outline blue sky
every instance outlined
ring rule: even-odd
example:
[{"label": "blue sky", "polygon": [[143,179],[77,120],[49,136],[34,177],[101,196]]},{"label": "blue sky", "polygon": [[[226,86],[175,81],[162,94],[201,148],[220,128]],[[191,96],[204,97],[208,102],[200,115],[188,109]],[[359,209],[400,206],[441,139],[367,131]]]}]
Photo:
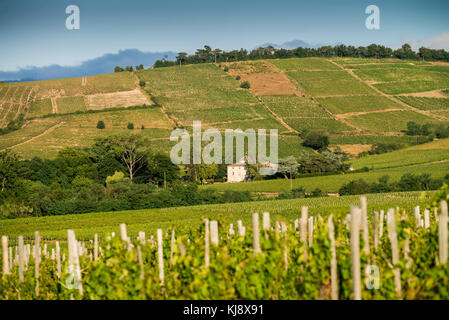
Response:
[{"label": "blue sky", "polygon": [[[449,30],[449,1],[438,1],[390,0],[386,1],[336,0],[303,1],[299,0],[241,0],[213,1],[194,0],[188,1],[114,0],[0,0],[0,37],[2,45],[0,52],[0,71],[11,71],[30,66],[47,66],[53,64],[72,66],[108,53],[116,53],[120,50],[135,48],[145,52],[180,51],[191,52],[205,44],[223,49],[246,48],[250,49],[267,42],[278,43],[298,39],[314,44],[330,44],[341,43],[357,45],[376,43],[396,47],[406,41],[416,45],[440,47],[449,46],[449,41],[445,44]],[[380,8],[381,29],[373,31],[365,29],[365,8],[372,3]],[[81,30],[67,30],[65,26],[65,8],[72,4],[80,6]]]}]

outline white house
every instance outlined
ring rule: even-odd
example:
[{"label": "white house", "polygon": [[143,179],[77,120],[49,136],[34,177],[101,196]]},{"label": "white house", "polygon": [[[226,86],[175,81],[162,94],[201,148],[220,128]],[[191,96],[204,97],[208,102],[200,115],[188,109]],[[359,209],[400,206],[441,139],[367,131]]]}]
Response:
[{"label": "white house", "polygon": [[245,158],[236,164],[228,165],[227,170],[227,182],[232,183],[239,182],[243,182],[248,180],[248,171]]}]

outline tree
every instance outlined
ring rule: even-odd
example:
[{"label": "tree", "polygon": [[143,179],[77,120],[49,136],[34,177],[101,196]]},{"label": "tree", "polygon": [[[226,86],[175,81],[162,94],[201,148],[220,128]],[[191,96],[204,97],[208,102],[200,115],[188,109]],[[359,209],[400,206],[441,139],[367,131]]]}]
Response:
[{"label": "tree", "polygon": [[185,52],[180,52],[176,58],[178,63],[179,63],[181,67],[182,63],[183,62],[185,61],[188,54]]},{"label": "tree", "polygon": [[217,63],[217,59],[222,52],[222,50],[217,48],[218,49],[214,49],[212,52],[214,56],[214,62]]},{"label": "tree", "polygon": [[10,191],[19,185],[19,178],[22,178],[23,169],[21,166],[19,156],[13,153],[9,150],[5,150],[7,151],[0,152],[0,189],[2,196],[8,191]]},{"label": "tree", "polygon": [[108,176],[106,179],[106,184],[109,185],[117,183],[122,183],[129,182],[129,178],[125,177],[125,174],[122,172],[116,171],[113,176]]},{"label": "tree", "polygon": [[129,122],[127,126],[127,129],[132,130],[134,129],[134,124],[131,122]]},{"label": "tree", "polygon": [[180,175],[180,170],[178,166],[172,163],[170,158],[166,155],[157,153],[159,154],[148,154],[147,159],[146,171],[147,181],[160,185],[166,185],[167,183],[171,183],[179,179]]},{"label": "tree", "polygon": [[303,145],[311,148],[315,150],[322,150],[327,149],[327,148],[329,144],[329,140],[328,136],[324,133],[319,131],[311,131],[313,132],[309,132],[304,136],[304,140]]},{"label": "tree", "polygon": [[75,177],[79,176],[88,178],[93,179],[97,177],[97,171],[95,166],[91,160],[87,152],[73,147],[68,147],[59,151],[55,159],[55,163],[58,169],[60,175],[67,177],[70,183]]},{"label": "tree", "polygon": [[129,134],[125,135],[118,135],[113,137],[112,142],[117,153],[127,168],[129,173],[130,183],[132,183],[134,177],[139,170],[144,166],[145,162],[146,154],[144,148],[145,143],[142,136],[134,134]]},{"label": "tree", "polygon": [[124,71],[120,66],[116,66],[114,69],[114,72],[118,73],[116,72],[120,72]]},{"label": "tree", "polygon": [[240,88],[247,89],[251,88],[250,87],[250,83],[247,81],[245,81],[241,83]]},{"label": "tree", "polygon": [[288,179],[288,174],[290,177],[290,188],[292,191],[292,176],[297,173],[300,166],[297,161],[293,156],[290,156],[285,159],[281,159],[279,162],[278,168],[278,172],[284,175],[285,178]]},{"label": "tree", "polygon": [[105,123],[101,120],[100,119],[97,123],[97,129],[105,129]]}]

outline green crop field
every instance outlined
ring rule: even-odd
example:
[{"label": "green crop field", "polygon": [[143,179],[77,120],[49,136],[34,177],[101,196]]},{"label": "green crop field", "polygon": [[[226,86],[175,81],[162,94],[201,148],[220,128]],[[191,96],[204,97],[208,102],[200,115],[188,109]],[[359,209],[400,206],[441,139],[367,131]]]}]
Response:
[{"label": "green crop field", "polygon": [[[449,162],[443,162],[439,163],[427,163],[410,166],[405,166],[393,168],[380,169],[370,172],[364,172],[345,174],[318,176],[293,179],[292,182],[293,188],[304,187],[308,193],[319,187],[324,192],[333,193],[337,193],[342,185],[354,180],[362,179],[369,183],[376,182],[381,177],[387,175],[390,177],[390,182],[396,182],[406,173],[422,174],[426,173],[430,174],[434,178],[442,178],[449,173]],[[290,189],[290,180],[286,179],[268,180],[240,183],[232,183],[202,186],[203,189],[214,189],[222,192],[227,190],[240,191],[247,191],[255,193],[267,193],[288,192]]]},{"label": "green crop field", "polygon": [[355,115],[347,118],[347,121],[360,128],[373,132],[398,132],[407,128],[407,122],[413,121],[420,124],[431,123],[438,123],[438,121],[430,117],[410,110],[400,110],[398,111],[391,111],[379,113],[374,113]]},{"label": "green crop field", "polygon": [[58,111],[58,113],[62,114],[67,113],[71,113],[79,111],[85,111],[87,110],[84,102],[84,98],[81,96],[72,96],[74,97],[70,97],[58,98],[56,99]]},{"label": "green crop field", "polygon": [[331,117],[322,108],[313,102],[310,98],[294,96],[265,96],[261,98],[264,103],[276,114],[280,117],[284,119],[294,117],[326,118]]},{"label": "green crop field", "polygon": [[374,84],[374,86],[385,93],[390,94],[403,94],[408,93],[421,92],[435,90],[449,88],[449,81],[431,81],[418,80],[414,81],[402,81],[390,82]]},{"label": "green crop field", "polygon": [[[218,219],[235,224],[239,219],[246,223],[250,222],[252,213],[257,212],[269,211],[271,214],[289,219],[299,218],[302,206],[308,206],[311,214],[327,215],[331,213],[346,212],[350,206],[359,204],[359,196],[345,196],[341,197],[314,198],[286,200],[273,200],[239,203],[158,209],[86,214],[24,218],[9,220],[1,220],[0,229],[0,234],[6,234],[12,238],[21,235],[29,239],[33,238],[35,231],[39,231],[43,239],[66,239],[68,229],[73,229],[79,239],[91,239],[96,232],[103,240],[106,234],[113,232],[119,234],[119,224],[123,223],[127,224],[128,234],[135,238],[140,230],[151,234],[158,228],[167,229],[172,226],[179,230],[187,231],[201,224],[203,218]],[[369,210],[376,210],[399,206],[408,209],[412,209],[414,205],[422,204],[421,192],[408,192],[406,193],[376,194],[367,194],[368,206]]]},{"label": "green crop field", "polygon": [[369,145],[381,143],[397,143],[405,145],[411,145],[417,142],[417,137],[411,136],[390,136],[368,135],[344,135],[340,136],[330,136],[330,145],[347,144],[362,144]]},{"label": "green crop field", "polygon": [[[96,137],[105,137],[114,134],[126,132],[131,132],[127,128],[128,121],[134,123],[135,129],[133,132],[142,132],[150,138],[169,138],[172,127],[159,108],[138,108],[140,109],[128,110],[106,111],[102,112],[66,115],[34,120],[24,129],[0,136],[0,146],[7,147],[22,142],[42,133],[50,127],[62,121],[64,123],[50,132],[34,139],[33,141],[14,148],[14,151],[27,158],[35,156],[46,157],[54,157],[58,151],[67,146],[75,146],[86,147],[91,145]],[[106,128],[102,130],[96,128],[97,122],[101,120],[105,122]],[[166,147],[160,151],[165,151],[169,149],[169,141],[165,140]],[[146,130],[140,129],[143,124]],[[160,132],[153,135],[154,130],[155,131]],[[46,151],[43,156],[42,150]],[[36,126],[40,130],[35,130]]]},{"label": "green crop field", "polygon": [[287,73],[290,77],[297,81],[306,91],[315,96],[338,95],[376,95],[379,94],[365,84],[357,80],[344,71],[333,71],[329,72],[321,71],[298,71]]},{"label": "green crop field", "polygon": [[89,94],[104,93],[122,91],[129,91],[135,89],[136,86],[133,77],[130,72],[121,72],[117,73],[95,76],[87,77],[87,82],[85,87],[83,87],[83,94]]},{"label": "green crop field", "polygon": [[[214,65],[210,64],[203,65],[191,65],[180,67],[180,66],[140,71],[136,73],[140,79],[148,83],[147,87],[150,94],[156,98],[157,102],[161,104],[169,111],[196,109],[205,109],[235,107],[246,107],[249,105],[257,103],[257,99],[251,95],[250,91],[239,88],[239,82],[229,75]],[[219,117],[215,121],[220,121]]]},{"label": "green crop field", "polygon": [[339,114],[353,112],[358,112],[378,110],[389,109],[395,108],[396,109],[400,109],[404,107],[399,104],[391,100],[386,97],[380,96],[348,96],[344,97],[337,97],[317,98],[318,101],[323,105],[331,112],[335,114]]},{"label": "green crop field", "polygon": [[52,106],[51,99],[47,99],[35,100],[30,104],[30,108],[27,117],[40,117],[52,113]]},{"label": "green crop field", "polygon": [[292,58],[288,59],[272,59],[268,61],[280,69],[289,71],[294,70],[340,70],[337,66],[326,60],[318,58]]},{"label": "green crop field", "polygon": [[439,72],[424,70],[417,68],[394,68],[390,69],[384,68],[377,69],[371,69],[363,70],[359,69],[354,71],[361,79],[366,80],[380,82],[386,82],[401,81],[405,79],[408,81],[436,81],[449,82],[449,74],[444,72]]},{"label": "green crop field", "polygon": [[387,153],[363,158],[355,159],[351,161],[352,164],[355,169],[359,169],[363,167],[375,168],[375,169],[396,167],[440,161],[449,160],[449,139],[441,139],[430,143],[414,146],[408,148]]},{"label": "green crop field", "polygon": [[[406,64],[411,62],[406,60],[392,59],[387,59],[365,58],[354,58],[338,57],[334,57],[330,59],[340,64],[347,65],[355,64],[353,65],[362,64]],[[413,64],[417,61],[413,60],[412,62]]]},{"label": "green crop field", "polygon": [[345,131],[353,131],[354,129],[341,122],[334,119],[328,118],[288,118],[284,120],[288,125],[295,129],[299,131],[310,130],[308,131],[314,130],[326,132],[330,134],[339,133]]},{"label": "green crop field", "polygon": [[424,97],[404,96],[397,96],[400,100],[416,108],[418,108],[422,110],[448,110],[449,108],[449,98],[434,98]]}]

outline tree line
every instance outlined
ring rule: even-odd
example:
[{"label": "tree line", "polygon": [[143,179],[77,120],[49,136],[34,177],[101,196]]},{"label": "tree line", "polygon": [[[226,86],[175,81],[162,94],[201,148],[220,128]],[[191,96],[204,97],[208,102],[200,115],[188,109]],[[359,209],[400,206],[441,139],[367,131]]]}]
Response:
[{"label": "tree line", "polygon": [[347,46],[342,44],[334,46],[329,45],[316,48],[306,48],[300,47],[293,49],[279,49],[272,46],[260,47],[250,51],[244,49],[227,51],[219,49],[214,49],[206,44],[203,49],[197,49],[195,53],[190,55],[185,52],[179,52],[176,57],[176,61],[167,60],[166,57],[155,62],[154,68],[186,64],[213,63],[265,59],[273,59],[313,57],[343,57],[366,58],[392,58],[412,60],[439,61],[449,61],[449,52],[442,49],[439,50],[422,47],[416,53],[407,42],[395,50],[382,45],[372,44],[368,46],[362,46],[356,47],[351,45]]}]

